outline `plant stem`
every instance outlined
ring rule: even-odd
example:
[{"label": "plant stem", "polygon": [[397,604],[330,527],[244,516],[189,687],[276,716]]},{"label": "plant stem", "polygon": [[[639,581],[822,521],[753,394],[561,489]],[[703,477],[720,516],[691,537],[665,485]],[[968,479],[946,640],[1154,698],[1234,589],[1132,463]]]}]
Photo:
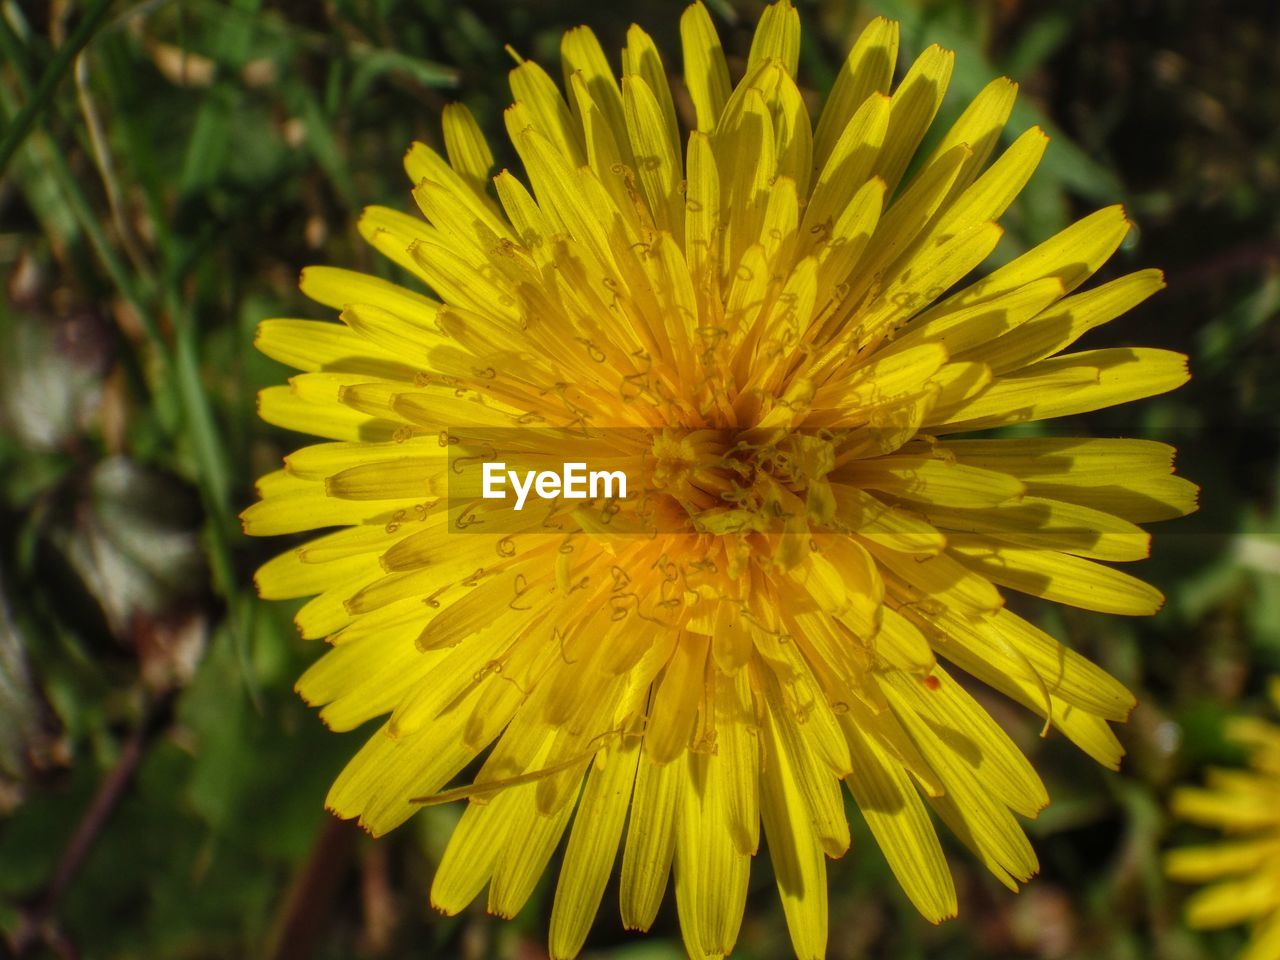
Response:
[{"label": "plant stem", "polygon": [[148,707],[138,725],[125,744],[117,761],[102,782],[66,845],[49,882],[42,893],[23,911],[11,945],[16,957],[25,956],[39,944],[50,946],[67,945],[55,921],[57,909],[63,897],[82,867],[133,781],[149,746],[169,722],[176,691],[170,690],[159,695]]}]

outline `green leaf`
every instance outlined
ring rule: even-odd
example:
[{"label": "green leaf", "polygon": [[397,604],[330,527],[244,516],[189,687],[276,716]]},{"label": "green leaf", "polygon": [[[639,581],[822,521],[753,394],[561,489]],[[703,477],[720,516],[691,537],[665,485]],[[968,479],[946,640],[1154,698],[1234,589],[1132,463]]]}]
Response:
[{"label": "green leaf", "polygon": [[457,72],[450,67],[424,60],[391,49],[352,47],[352,52],[355,65],[350,94],[350,101],[357,103],[367,94],[372,84],[386,75],[394,73],[402,73],[424,86],[445,88],[454,87],[457,83]]}]

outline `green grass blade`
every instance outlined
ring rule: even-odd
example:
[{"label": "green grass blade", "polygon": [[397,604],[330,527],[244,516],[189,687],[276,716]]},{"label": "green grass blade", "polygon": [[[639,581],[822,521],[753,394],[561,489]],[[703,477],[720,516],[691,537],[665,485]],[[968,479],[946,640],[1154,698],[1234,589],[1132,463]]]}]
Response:
[{"label": "green grass blade", "polygon": [[14,153],[25,139],[36,119],[49,103],[56,88],[71,67],[75,58],[93,37],[109,10],[113,0],[96,0],[82,20],[78,23],[67,41],[60,47],[37,84],[31,96],[0,136],[0,176],[4,173]]}]

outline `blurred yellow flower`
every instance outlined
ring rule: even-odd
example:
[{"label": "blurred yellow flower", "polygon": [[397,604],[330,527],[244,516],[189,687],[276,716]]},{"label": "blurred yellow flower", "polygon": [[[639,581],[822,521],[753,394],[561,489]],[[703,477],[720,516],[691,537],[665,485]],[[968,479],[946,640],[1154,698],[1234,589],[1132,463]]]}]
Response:
[{"label": "blurred yellow flower", "polygon": [[[1038,868],[1017,816],[1034,817],[1049,799],[1031,764],[937,657],[1022,703],[1104,765],[1116,767],[1123,752],[1107,722],[1125,720],[1135,701],[1122,684],[1006,608],[1000,587],[1112,614],[1150,615],[1163,601],[1156,589],[1103,563],[1145,558],[1149,537],[1136,525],[1193,511],[1197,488],[1173,474],[1173,449],[1153,441],[1096,439],[951,439],[958,433],[1075,414],[1161,393],[1187,380],[1185,356],[1146,348],[1061,351],[1163,287],[1161,273],[1148,269],[1078,293],[1131,228],[1119,206],[1098,211],[970,286],[953,289],[996,248],[999,219],[1036,168],[1048,137],[1030,128],[990,163],[1017,91],[1003,78],[985,88],[928,155],[916,156],[951,77],[952,53],[929,47],[892,92],[898,25],[872,20],[843,65],[815,129],[796,81],[799,17],[787,0],[766,9],[736,86],[707,11],[696,3],[682,17],[686,140],[661,55],[642,29],[630,28],[619,82],[593,33],[577,27],[562,42],[565,94],[539,65],[517,58],[506,125],[533,191],[505,170],[489,181],[494,156],[469,111],[455,104],[443,116],[446,158],[416,143],[405,160],[425,220],[374,207],[360,221],[363,236],[439,299],[345,269],[307,268],[301,288],[344,322],[278,319],[260,325],[259,348],[304,373],[260,395],[266,421],[333,441],[300,449],[264,479],[243,524],[255,536],[342,527],[264,565],[256,579],[263,598],[313,597],[296,617],[301,633],[333,644],[297,687],[337,731],[390,715],[333,785],[328,807],[382,835],[427,803],[469,798],[432,884],[432,905],[455,914],[487,887],[491,913],[518,913],[568,830],[550,926],[550,954],[569,958],[582,948],[621,844],[620,908],[627,928],[651,926],[670,876],[689,954],[720,956],[734,949],[762,822],[796,954],[823,956],[827,933],[826,862],[849,848],[843,781],[911,901],[935,923],[956,913],[956,894],[929,808],[1011,889]],[[463,460],[547,466],[580,461],[624,471],[644,496],[516,511],[458,480]],[[483,755],[468,784],[448,786]]]},{"label": "blurred yellow flower", "polygon": [[[1186,906],[1187,921],[1194,928],[1219,928],[1250,922],[1253,932],[1238,960],[1273,960],[1280,955],[1280,726],[1255,718],[1239,717],[1228,722],[1226,737],[1248,750],[1248,770],[1214,768],[1207,772],[1205,788],[1183,787],[1174,792],[1171,805],[1175,817],[1222,831],[1228,838],[1211,844],[1179,848],[1168,853],[1164,867],[1169,878],[1187,883],[1210,884],[1190,897]],[[1271,680],[1270,693],[1273,703],[1280,709],[1280,676]]]}]

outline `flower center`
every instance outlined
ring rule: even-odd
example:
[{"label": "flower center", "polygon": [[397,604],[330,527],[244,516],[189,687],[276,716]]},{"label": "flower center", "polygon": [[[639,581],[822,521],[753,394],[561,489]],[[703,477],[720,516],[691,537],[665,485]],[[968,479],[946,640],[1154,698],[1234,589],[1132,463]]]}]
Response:
[{"label": "flower center", "polygon": [[821,507],[829,498],[825,477],[835,466],[834,445],[830,438],[811,433],[777,430],[715,430],[677,431],[665,428],[653,441],[649,488],[676,501],[683,509],[688,531],[713,534],[796,533],[807,531],[812,521],[820,522],[829,514]]}]

